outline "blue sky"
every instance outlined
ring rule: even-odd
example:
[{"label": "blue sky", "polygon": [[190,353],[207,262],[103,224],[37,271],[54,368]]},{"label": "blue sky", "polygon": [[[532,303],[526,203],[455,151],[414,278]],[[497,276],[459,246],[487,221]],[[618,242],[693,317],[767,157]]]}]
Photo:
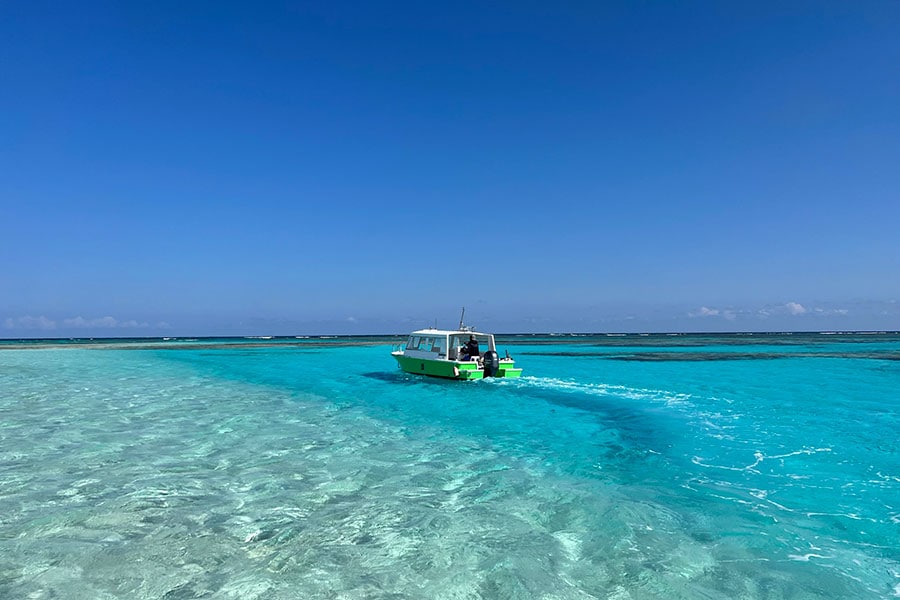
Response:
[{"label": "blue sky", "polygon": [[885,2],[685,3],[435,3],[10,2],[0,10],[0,337],[393,333],[432,323],[454,325],[463,304],[475,326],[500,331],[678,331],[900,329],[900,3]]}]

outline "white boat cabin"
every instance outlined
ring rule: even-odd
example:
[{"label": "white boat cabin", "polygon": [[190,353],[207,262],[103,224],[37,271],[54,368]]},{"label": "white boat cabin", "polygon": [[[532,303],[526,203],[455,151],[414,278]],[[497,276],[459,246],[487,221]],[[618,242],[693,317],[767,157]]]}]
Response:
[{"label": "white boat cabin", "polygon": [[479,357],[487,351],[496,351],[494,335],[472,331],[460,330],[454,331],[431,329],[425,329],[412,332],[409,337],[405,346],[404,355],[411,358],[433,359],[457,361],[468,360],[465,349],[470,336],[474,336],[479,345]]}]

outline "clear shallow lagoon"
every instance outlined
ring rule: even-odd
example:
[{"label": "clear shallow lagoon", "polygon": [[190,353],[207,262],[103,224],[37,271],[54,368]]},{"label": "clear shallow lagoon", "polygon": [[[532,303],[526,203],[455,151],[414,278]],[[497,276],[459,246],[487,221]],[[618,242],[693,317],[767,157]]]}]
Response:
[{"label": "clear shallow lagoon", "polygon": [[517,336],[500,340],[526,371],[523,379],[450,382],[406,376],[395,367],[387,338],[106,341],[84,343],[0,342],[0,598],[104,599],[269,598],[900,598],[900,335],[757,335],[749,336]]}]

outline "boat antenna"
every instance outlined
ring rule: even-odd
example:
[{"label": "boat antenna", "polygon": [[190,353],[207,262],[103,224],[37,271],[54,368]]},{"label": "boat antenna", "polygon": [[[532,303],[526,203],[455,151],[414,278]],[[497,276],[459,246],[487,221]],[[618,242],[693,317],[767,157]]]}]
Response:
[{"label": "boat antenna", "polygon": [[464,322],[465,307],[462,307],[462,311],[459,324],[458,330],[461,331],[465,331]]}]

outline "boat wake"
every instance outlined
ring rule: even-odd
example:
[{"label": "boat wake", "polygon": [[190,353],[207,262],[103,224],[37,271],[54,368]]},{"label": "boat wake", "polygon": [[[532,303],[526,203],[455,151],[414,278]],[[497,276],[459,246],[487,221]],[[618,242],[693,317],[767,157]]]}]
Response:
[{"label": "boat wake", "polygon": [[500,385],[578,394],[583,394],[601,397],[623,398],[630,400],[658,402],[670,406],[689,404],[693,395],[665,390],[649,389],[599,383],[584,383],[565,379],[526,376],[516,379],[498,379],[493,381]]}]

